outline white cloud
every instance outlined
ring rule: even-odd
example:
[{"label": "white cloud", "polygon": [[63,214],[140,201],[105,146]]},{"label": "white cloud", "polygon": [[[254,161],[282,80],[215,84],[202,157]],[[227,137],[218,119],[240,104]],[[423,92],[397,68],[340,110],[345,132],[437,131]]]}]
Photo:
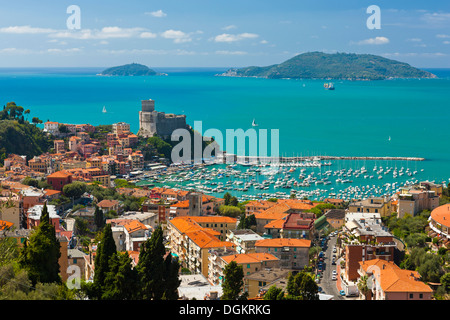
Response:
[{"label": "white cloud", "polygon": [[56,38],[67,38],[87,40],[94,39],[101,39],[124,38],[129,38],[136,37],[140,36],[143,32],[147,32],[142,28],[123,28],[115,26],[110,27],[105,27],[99,30],[97,29],[85,29],[69,31],[60,31],[49,35],[49,37]]},{"label": "white cloud", "polygon": [[406,41],[411,42],[420,42],[423,40],[419,38],[409,38],[411,39],[407,39]]},{"label": "white cloud", "polygon": [[371,38],[364,40],[358,42],[358,44],[363,45],[381,45],[386,44],[390,42],[388,38],[384,37],[374,37],[376,38]]},{"label": "white cloud", "polygon": [[142,32],[140,35],[141,38],[156,38],[157,36],[157,34],[149,32]]},{"label": "white cloud", "polygon": [[160,18],[165,17],[168,15],[161,10],[156,10],[158,11],[151,12],[147,12],[144,14],[150,15],[154,17]]},{"label": "white cloud", "polygon": [[268,44],[268,41],[266,40],[261,40],[260,43],[263,44]]},{"label": "white cloud", "polygon": [[[182,43],[191,42],[192,40],[192,34],[194,33],[188,33],[182,32],[184,31],[170,29],[165,31],[161,33],[161,36],[166,39],[171,39],[176,43]],[[197,31],[196,34],[200,34],[204,32],[201,31]]]},{"label": "white cloud", "polygon": [[78,53],[82,51],[80,48],[61,49],[56,49],[51,48],[46,50],[48,53],[57,54],[76,53]]},{"label": "white cloud", "polygon": [[443,34],[439,34],[435,36],[438,38],[450,38],[450,35]]},{"label": "white cloud", "polygon": [[236,29],[238,27],[235,25],[229,25],[224,27],[223,26],[222,30],[226,30],[227,31],[232,29]]},{"label": "white cloud", "polygon": [[230,51],[224,50],[220,50],[215,52],[216,54],[225,55],[246,55],[247,53],[248,52],[242,51]]},{"label": "white cloud", "polygon": [[423,15],[422,20],[426,21],[426,22],[435,24],[438,23],[449,22],[450,20],[450,13],[427,13]]},{"label": "white cloud", "polygon": [[223,34],[217,35],[214,39],[215,42],[229,42],[227,43],[239,41],[246,39],[250,39],[259,37],[259,35],[252,33],[231,34],[230,34],[225,33]]},{"label": "white cloud", "polygon": [[8,26],[10,27],[6,27],[0,28],[0,33],[11,34],[46,34],[56,32],[56,30],[47,28],[40,28],[28,26]]}]

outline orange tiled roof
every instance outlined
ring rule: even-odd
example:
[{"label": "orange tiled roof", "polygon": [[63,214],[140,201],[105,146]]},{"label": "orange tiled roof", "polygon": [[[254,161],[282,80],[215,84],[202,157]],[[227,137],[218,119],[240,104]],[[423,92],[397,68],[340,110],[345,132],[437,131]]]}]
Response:
[{"label": "orange tiled roof", "polygon": [[[198,223],[236,223],[237,221],[237,219],[235,218],[223,216],[189,216],[190,219]],[[181,217],[184,218],[186,217]]]},{"label": "orange tiled roof", "polygon": [[105,199],[103,200],[97,204],[98,207],[107,208],[113,207],[114,206],[118,204],[119,202],[115,200],[109,200]]},{"label": "orange tiled roof", "polygon": [[45,189],[44,192],[49,196],[61,193],[61,191],[49,189]]},{"label": "orange tiled roof", "polygon": [[171,205],[172,207],[183,208],[189,208],[189,200],[183,200],[185,201],[180,201],[175,204]]},{"label": "orange tiled roof", "polygon": [[190,240],[194,242],[195,244],[201,248],[215,248],[232,247],[236,246],[233,243],[219,240],[208,232],[202,229],[203,230],[198,230],[186,233]]},{"label": "orange tiled roof", "polygon": [[148,229],[144,224],[137,220],[130,220],[128,223],[124,224],[124,226],[127,230],[130,233],[141,230],[148,230]]},{"label": "orange tiled roof", "polygon": [[305,247],[309,248],[311,245],[311,241],[309,240],[304,239],[284,238],[277,238],[273,239],[265,239],[256,241],[255,246],[262,247]]},{"label": "orange tiled roof", "polygon": [[237,254],[226,256],[222,256],[222,259],[227,263],[234,261],[239,264],[254,263],[259,263],[263,261],[278,260],[280,260],[278,258],[271,254],[265,253],[249,253],[245,254]]},{"label": "orange tiled roof", "polygon": [[367,272],[368,271],[375,274],[384,292],[433,292],[433,290],[426,284],[418,280],[420,277],[419,273],[415,271],[401,269],[391,261],[387,261],[379,259],[370,260],[359,262],[362,269]]},{"label": "orange tiled roof", "polygon": [[264,226],[264,228],[271,229],[282,229],[284,224],[286,220],[284,219],[279,219],[277,220],[273,220]]},{"label": "orange tiled roof", "polygon": [[46,177],[49,178],[66,178],[72,175],[72,174],[69,173],[64,171],[58,171],[53,173]]},{"label": "orange tiled roof", "polygon": [[186,217],[177,217],[169,221],[181,234],[191,231],[196,230],[202,229],[201,228],[198,224],[193,221],[189,219],[186,219]]},{"label": "orange tiled roof", "polygon": [[446,204],[441,206],[440,206],[432,211],[431,214],[431,219],[440,224],[447,227],[450,227],[450,204]]}]

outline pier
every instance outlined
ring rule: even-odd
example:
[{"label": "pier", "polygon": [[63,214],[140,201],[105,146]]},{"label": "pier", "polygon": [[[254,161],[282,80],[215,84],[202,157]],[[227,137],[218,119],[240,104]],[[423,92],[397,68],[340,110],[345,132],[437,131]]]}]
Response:
[{"label": "pier", "polygon": [[223,160],[224,164],[225,162],[249,163],[271,163],[296,162],[330,160],[361,160],[378,161],[376,160],[385,161],[425,161],[425,158],[419,157],[410,157],[378,156],[292,156],[288,157],[284,156],[276,157],[263,157],[243,156],[239,156],[231,154],[224,154],[222,157],[218,156],[217,160]]}]

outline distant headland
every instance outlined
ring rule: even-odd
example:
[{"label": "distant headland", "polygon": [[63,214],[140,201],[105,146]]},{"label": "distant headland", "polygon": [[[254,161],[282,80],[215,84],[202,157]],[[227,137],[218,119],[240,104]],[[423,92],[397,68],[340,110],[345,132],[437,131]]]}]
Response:
[{"label": "distant headland", "polygon": [[216,76],[245,77],[254,77],[274,79],[290,78],[293,79],[328,79],[351,80],[380,80],[400,78],[437,78],[435,74],[415,68],[406,63],[397,61],[374,55],[368,54],[341,53],[329,54],[318,52],[308,52],[296,56],[282,63],[263,67],[252,66],[248,67],[231,69]]},{"label": "distant headland", "polygon": [[106,76],[155,76],[168,75],[164,73],[158,73],[155,71],[144,65],[136,63],[132,63],[124,65],[112,67],[107,69],[103,71],[97,75]]}]

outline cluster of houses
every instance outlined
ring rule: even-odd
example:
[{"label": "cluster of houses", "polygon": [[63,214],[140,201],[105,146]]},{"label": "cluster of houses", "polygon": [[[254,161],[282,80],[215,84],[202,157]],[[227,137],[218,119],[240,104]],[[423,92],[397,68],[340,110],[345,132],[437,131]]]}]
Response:
[{"label": "cluster of houses", "polygon": [[[347,209],[329,209],[319,218],[313,209],[320,203],[300,199],[256,200],[245,204],[245,216],[254,215],[256,224],[247,229],[238,229],[239,218],[218,215],[218,210],[225,200],[198,192],[161,187],[117,188],[116,192],[145,199],[139,211],[125,213],[119,200],[105,200],[95,203],[105,214],[113,210],[118,214],[117,218],[106,220],[111,224],[117,251],[127,251],[134,265],[138,263],[140,245],[148,239],[156,226],[163,224],[167,251],[180,262],[181,268],[179,294],[181,299],[216,299],[221,297],[224,269],[232,261],[242,266],[244,273],[244,288],[250,299],[257,299],[273,285],[285,288],[289,272],[297,272],[311,264],[310,250],[324,226],[340,231],[336,254],[345,262],[338,265],[339,285],[347,295],[356,294],[365,299],[431,299],[433,290],[421,281],[418,273],[400,269],[394,262],[405,246],[382,225],[381,218],[395,213],[401,218],[407,214],[414,215],[424,210],[430,210],[430,232],[444,239],[449,239],[450,206],[438,206],[443,187],[426,181],[417,185],[403,188],[391,198],[373,198],[351,202]],[[142,154],[131,149],[137,142],[137,137],[130,133],[128,124],[124,123],[113,124],[113,132],[107,135],[108,155],[98,155],[99,142],[90,138],[92,127],[65,125],[64,133],[58,133],[62,125],[49,122],[45,124],[47,132],[69,139],[55,141],[55,154],[45,154],[27,161],[24,156],[9,155],[0,174],[0,203],[9,203],[0,213],[0,236],[15,237],[20,246],[38,224],[44,204],[61,196],[64,186],[74,181],[99,182],[106,187],[112,187],[113,176],[143,169],[144,163]],[[55,206],[48,205],[51,220],[61,244],[60,268],[63,281],[68,279],[67,269],[71,266],[78,266],[85,281],[93,280],[96,244],[92,241],[88,252],[82,252],[78,246],[75,218],[85,219],[89,228],[95,225],[94,206],[87,206],[66,216]],[[44,178],[50,188],[42,189],[22,184],[24,177]],[[362,293],[356,288],[361,276],[369,276],[369,291]],[[93,197],[87,194],[86,199],[92,202]],[[334,203],[332,198],[326,203]]]},{"label": "cluster of houses", "polygon": [[[29,159],[24,156],[11,154],[4,162],[4,166],[0,168],[0,176],[11,181],[22,181],[25,177],[50,179],[54,178],[67,179],[70,175],[72,180],[88,182],[99,181],[102,185],[110,187],[110,176],[124,176],[144,168],[144,156],[140,151],[132,149],[137,145],[138,137],[130,131],[130,125],[126,123],[117,123],[112,125],[112,132],[107,134],[105,147],[98,139],[91,138],[92,134],[97,129],[91,125],[77,125],[63,124],[47,121],[45,125],[45,131],[56,137],[65,139],[54,140],[54,152],[42,154]],[[58,132],[62,126],[67,128],[64,133]],[[62,189],[61,185],[51,185],[58,190]],[[106,154],[103,147],[108,150]]]}]

